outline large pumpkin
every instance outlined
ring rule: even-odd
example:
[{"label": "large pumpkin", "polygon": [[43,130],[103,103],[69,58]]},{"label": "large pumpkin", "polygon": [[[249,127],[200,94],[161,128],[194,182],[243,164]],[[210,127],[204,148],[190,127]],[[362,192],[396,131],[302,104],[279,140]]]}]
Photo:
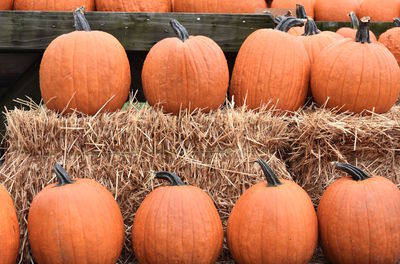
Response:
[{"label": "large pumpkin", "polygon": [[13,4],[14,0],[2,0],[0,3],[0,10],[9,10],[13,9]]},{"label": "large pumpkin", "polygon": [[[336,32],[344,37],[348,38],[355,39],[358,27],[359,27],[359,23],[358,19],[356,15],[352,10],[349,14],[350,19],[351,23],[351,28],[347,27],[343,27],[338,29]],[[375,34],[370,30],[369,32],[371,41],[373,42],[377,42],[377,40]]]},{"label": "large pumpkin", "polygon": [[241,106],[245,104],[251,109],[257,109],[263,105],[267,105],[281,110],[294,111],[303,106],[307,93],[309,80],[310,64],[308,56],[303,44],[299,38],[281,31],[286,31],[295,24],[299,26],[303,25],[305,21],[291,17],[282,17],[282,19],[275,29],[261,29],[254,32],[245,40],[240,49],[234,66],[230,89],[230,94],[233,98],[236,105]]},{"label": "large pumpkin", "polygon": [[56,164],[54,169],[58,180],[58,184],[51,184],[36,195],[31,204],[28,216],[28,233],[30,245],[35,259],[39,264],[66,264],[91,263],[114,264],[118,260],[124,241],[124,225],[121,213],[118,205],[109,191],[93,180],[85,179],[72,180],[61,166]]},{"label": "large pumpkin", "polygon": [[50,11],[74,11],[77,7],[84,6],[86,10],[91,11],[95,10],[95,0],[14,0],[14,10],[27,10]]},{"label": "large pumpkin", "polygon": [[335,43],[325,48],[315,60],[312,66],[311,75],[311,81],[312,93],[315,100],[319,105],[325,105],[331,108],[336,107],[343,111],[347,111],[359,113],[365,110],[373,111],[377,113],[383,113],[388,111],[398,99],[400,88],[400,70],[396,60],[389,50],[382,45],[375,43],[371,43],[369,36],[369,18],[362,18],[355,40],[349,39],[345,39]]},{"label": "large pumpkin", "polygon": [[90,27],[87,22],[83,14],[82,9],[77,9],[75,18],[76,31],[68,34],[61,35],[51,42],[44,54],[40,67],[40,87],[43,99],[47,107],[54,110],[66,112],[70,112],[75,109],[86,114],[94,115],[99,111],[113,111],[121,108],[126,101],[128,97],[131,80],[129,62],[125,50],[116,38],[106,32],[96,31],[90,31]]},{"label": "large pumpkin", "polygon": [[168,180],[171,185],[157,188],[147,196],[140,206],[135,216],[132,233],[133,245],[135,255],[140,263],[164,264],[175,263],[211,264],[216,262],[221,251],[223,242],[223,232],[221,220],[212,200],[205,192],[198,188],[184,184],[179,177],[172,173],[166,172],[156,173],[156,179],[161,179]]},{"label": "large pumpkin", "polygon": [[96,9],[99,11],[103,11],[126,12],[171,12],[171,0],[132,0],[128,1],[124,0],[96,0]]},{"label": "large pumpkin", "polygon": [[284,180],[279,180],[265,161],[259,160],[258,162],[261,166],[267,180],[267,182],[261,182],[250,188],[238,199],[230,215],[227,226],[227,237],[229,249],[235,261],[239,263],[246,264],[261,263],[266,264],[285,263],[290,264],[294,263],[303,264],[309,263],[312,257],[317,244],[318,236],[318,230],[317,217],[311,200],[305,191],[298,185],[292,181]]},{"label": "large pumpkin", "polygon": [[[291,9],[293,9],[297,7],[297,5],[302,5],[307,13],[309,17],[314,17],[314,5],[313,1],[315,0],[273,0],[271,4],[271,8]],[[301,18],[303,17],[299,17],[297,18]]]},{"label": "large pumpkin", "polygon": [[387,179],[379,176],[371,177],[358,168],[348,164],[338,163],[337,168],[346,172],[350,177],[343,177],[330,185],[323,195],[318,208],[318,215],[320,235],[323,250],[325,255],[331,263],[349,264],[354,263],[369,263],[373,264],[396,263],[400,260],[400,192],[396,185]]},{"label": "large pumpkin", "polygon": [[15,264],[17,259],[19,247],[19,227],[16,213],[13,202],[8,192],[4,187],[0,186],[0,250],[0,264]]},{"label": "large pumpkin", "polygon": [[245,1],[231,0],[173,0],[173,12],[206,13],[259,13],[266,9],[267,5],[265,0],[249,0]]},{"label": "large pumpkin", "polygon": [[201,109],[206,112],[213,109],[218,109],[225,100],[229,83],[229,72],[227,62],[224,54],[220,47],[210,38],[202,36],[190,36],[184,27],[177,21],[173,19],[171,22],[172,27],[179,37],[169,38],[162,40],[152,47],[145,60],[142,73],[142,79],[144,94],[150,105],[154,106],[158,105],[162,107],[164,111],[177,114],[181,109],[191,111],[197,108]]},{"label": "large pumpkin", "polygon": [[369,16],[371,19],[371,21],[382,21],[389,22],[393,20],[393,18],[400,16],[400,0],[381,0],[378,2],[375,0],[362,0],[359,11],[357,13],[359,17]]},{"label": "large pumpkin", "polygon": [[338,21],[347,22],[348,18],[347,14],[352,11],[357,12],[359,8],[360,2],[359,0],[339,0],[335,1],[327,0],[316,0],[314,7],[314,12],[315,20],[320,21]]},{"label": "large pumpkin", "polygon": [[392,28],[381,34],[379,38],[379,42],[385,45],[391,52],[395,57],[399,65],[400,65],[400,44],[399,46],[400,40],[400,18],[395,18],[394,21],[396,27]]}]

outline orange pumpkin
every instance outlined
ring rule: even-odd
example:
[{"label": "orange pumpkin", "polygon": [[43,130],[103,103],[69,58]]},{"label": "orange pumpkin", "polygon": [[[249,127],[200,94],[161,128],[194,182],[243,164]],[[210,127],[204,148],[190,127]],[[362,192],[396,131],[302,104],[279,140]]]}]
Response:
[{"label": "orange pumpkin", "polygon": [[171,12],[171,0],[132,0],[128,1],[124,0],[96,0],[96,7],[98,11],[102,11],[125,12]]},{"label": "orange pumpkin", "polygon": [[342,177],[327,188],[323,195],[318,208],[318,216],[320,235],[323,250],[325,255],[331,263],[341,263],[345,264],[356,263],[398,263],[400,259],[400,191],[390,180],[379,176],[371,177],[360,169],[349,164],[340,163],[335,166],[352,177]]},{"label": "orange pumpkin", "polygon": [[171,184],[171,186],[160,187],[151,192],[145,199],[140,206],[135,216],[132,233],[133,246],[136,257],[140,263],[158,263],[162,264],[175,263],[194,263],[202,264],[215,263],[221,251],[223,242],[223,232],[221,220],[212,200],[205,192],[198,188],[184,184],[179,177],[172,173],[166,172],[160,172],[155,174],[156,179],[168,180]]},{"label": "orange pumpkin", "polygon": [[50,11],[74,11],[77,7],[84,6],[87,11],[91,11],[95,10],[95,0],[14,0],[14,10],[27,10]]},{"label": "orange pumpkin", "polygon": [[369,16],[371,19],[371,21],[379,21],[390,22],[396,17],[400,16],[400,0],[381,0],[378,2],[375,0],[363,0],[357,13],[359,17]]},{"label": "orange pumpkin", "polygon": [[359,0],[339,0],[335,1],[327,0],[316,0],[314,8],[315,20],[320,21],[336,21],[347,22],[348,18],[347,14],[352,11],[358,11],[360,4]]},{"label": "orange pumpkin", "polygon": [[395,57],[399,65],[400,63],[400,45],[399,47],[400,39],[400,18],[395,18],[394,21],[396,27],[390,29],[383,33],[379,38],[379,42],[385,45],[391,52]]},{"label": "orange pumpkin", "polygon": [[75,23],[77,31],[67,34],[61,35],[51,42],[44,54],[40,67],[40,87],[43,99],[47,107],[56,111],[71,112],[76,109],[80,112],[91,115],[95,114],[99,111],[114,111],[121,108],[126,101],[128,97],[131,80],[129,62],[125,51],[123,47],[116,38],[106,32],[96,31],[90,31],[90,27],[84,17],[82,9],[77,9],[75,17]]},{"label": "orange pumpkin", "polygon": [[2,0],[0,3],[0,10],[9,10],[13,9],[13,4],[14,0]]},{"label": "orange pumpkin", "polygon": [[235,105],[240,106],[246,104],[249,109],[256,109],[263,105],[268,105],[269,108],[274,107],[280,110],[294,111],[303,106],[306,98],[308,88],[310,67],[310,62],[307,53],[300,39],[285,32],[294,25],[300,26],[304,24],[304,20],[291,17],[282,17],[282,19],[275,29],[261,29],[254,32],[245,40],[240,49],[234,66],[230,89],[230,95],[234,98]]},{"label": "orange pumpkin", "polygon": [[[351,28],[347,27],[343,27],[338,29],[336,32],[344,37],[354,39],[356,38],[356,35],[359,24],[358,19],[354,12],[350,12],[349,15],[351,22]],[[372,42],[377,42],[377,40],[375,35],[370,29],[370,38]]]},{"label": "orange pumpkin", "polygon": [[[303,7],[307,13],[310,17],[314,17],[314,5],[313,1],[315,0],[272,0],[271,8],[291,9],[292,9],[296,8],[298,4],[303,6]],[[299,18],[303,18],[298,16],[297,16]]]},{"label": "orange pumpkin", "polygon": [[152,47],[145,60],[142,73],[143,90],[146,98],[151,106],[160,105],[164,111],[171,113],[178,114],[180,110],[185,110],[192,111],[197,108],[201,109],[206,112],[214,109],[218,109],[225,100],[229,83],[229,72],[227,62],[224,54],[220,47],[210,38],[202,36],[190,36],[184,27],[174,19],[170,21],[172,27],[179,37],[167,38],[162,40]]},{"label": "orange pumpkin", "polygon": [[371,43],[369,36],[369,17],[363,17],[357,32],[357,36],[355,41],[348,38],[335,43],[325,48],[315,60],[312,66],[311,75],[311,81],[312,93],[315,100],[319,105],[325,105],[330,108],[336,107],[343,111],[348,111],[358,113],[368,110],[378,113],[383,113],[388,111],[396,101],[399,95],[400,89],[400,70],[396,60],[389,50],[382,45],[375,43]]},{"label": "orange pumpkin", "polygon": [[5,188],[0,185],[0,223],[1,221],[0,230],[0,264],[15,264],[17,259],[19,247],[19,228],[18,221],[15,208],[12,200],[9,194]]},{"label": "orange pumpkin", "polygon": [[261,166],[267,180],[267,182],[261,182],[250,188],[239,198],[231,212],[227,225],[227,236],[228,246],[233,257],[236,262],[244,264],[261,263],[266,264],[285,263],[289,264],[296,263],[309,263],[312,257],[317,244],[318,236],[318,226],[316,213],[312,201],[306,192],[298,185],[292,181],[284,180],[279,180],[272,170],[265,161],[259,160],[258,162]]},{"label": "orange pumpkin", "polygon": [[28,216],[28,236],[33,255],[37,263],[46,264],[66,263],[70,264],[87,263],[117,263],[124,241],[124,225],[121,213],[118,205],[109,191],[93,180],[85,179],[71,180],[67,172],[57,163],[54,168],[59,184],[52,184],[46,187],[36,195],[31,204]]},{"label": "orange pumpkin", "polygon": [[173,5],[173,12],[203,13],[259,13],[266,9],[267,5],[265,0],[231,1],[233,0],[174,0]]}]

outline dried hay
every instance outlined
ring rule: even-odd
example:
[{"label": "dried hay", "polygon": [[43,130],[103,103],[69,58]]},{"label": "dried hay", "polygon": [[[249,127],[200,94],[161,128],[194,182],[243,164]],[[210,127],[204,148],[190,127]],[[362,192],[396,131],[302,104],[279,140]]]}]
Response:
[{"label": "dried hay", "polygon": [[[400,107],[396,107],[388,114],[367,116],[339,114],[326,110],[311,107],[288,116],[278,116],[266,111],[253,112],[229,107],[211,114],[196,113],[191,115],[183,112],[179,117],[167,115],[148,107],[130,107],[117,113],[105,114],[94,117],[82,117],[77,114],[60,116],[41,107],[30,105],[30,111],[16,110],[6,113],[8,122],[5,142],[7,147],[5,164],[0,170],[0,180],[12,193],[18,212],[23,240],[20,255],[20,263],[32,262],[27,242],[26,223],[29,204],[35,194],[54,179],[51,166],[57,161],[63,163],[72,176],[96,179],[113,193],[121,208],[126,226],[126,242],[119,263],[133,263],[134,257],[131,248],[130,235],[134,213],[145,196],[161,183],[152,180],[152,171],[171,170],[182,176],[187,183],[198,186],[211,195],[215,202],[225,226],[230,211],[240,194],[251,185],[262,180],[260,169],[253,162],[259,157],[269,160],[280,176],[290,179],[289,171],[293,178],[308,191],[316,205],[325,187],[338,175],[329,163],[338,160],[357,163],[369,172],[384,175],[400,184],[400,177],[397,169],[400,149]],[[323,263],[324,260],[318,248],[312,263]],[[230,262],[229,253],[225,246],[220,262]]]}]

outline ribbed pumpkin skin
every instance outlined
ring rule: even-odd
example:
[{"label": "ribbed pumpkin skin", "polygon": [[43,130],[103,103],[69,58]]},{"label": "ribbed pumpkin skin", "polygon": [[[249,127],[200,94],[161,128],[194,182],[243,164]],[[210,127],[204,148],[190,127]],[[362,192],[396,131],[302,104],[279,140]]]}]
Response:
[{"label": "ribbed pumpkin skin", "polygon": [[232,75],[230,90],[230,95],[234,97],[235,105],[242,106],[245,102],[249,109],[256,109],[266,103],[270,108],[276,105],[276,109],[294,111],[300,108],[304,104],[308,88],[310,67],[309,59],[306,51],[302,44],[300,39],[294,36],[277,30],[269,29],[261,29],[254,32],[245,40],[240,49],[237,57]]},{"label": "ribbed pumpkin skin", "polygon": [[[353,40],[355,39],[357,31],[358,30],[347,27],[341,27],[343,28],[339,28],[336,32],[337,34],[341,35],[346,38],[349,38]],[[371,30],[370,33],[370,38],[371,42],[377,42],[377,39],[375,35]]]},{"label": "ribbed pumpkin skin", "polygon": [[359,17],[369,16],[373,22],[377,21],[392,22],[393,18],[400,16],[400,0],[381,0],[378,2],[375,0],[363,0],[357,13]]},{"label": "ribbed pumpkin skin", "polygon": [[379,42],[385,45],[395,57],[399,65],[400,65],[400,44],[399,46],[400,40],[400,27],[396,27],[388,30],[382,34],[381,34],[379,38]]},{"label": "ribbed pumpkin skin", "polygon": [[42,264],[86,264],[93,263],[114,264],[118,260],[124,241],[124,224],[120,210],[111,193],[95,181],[86,179],[79,179],[75,182],[61,187],[56,187],[52,184],[44,188],[34,199],[29,209],[28,222],[28,232],[30,245],[35,260]]},{"label": "ribbed pumpkin skin", "polygon": [[16,213],[13,202],[10,196],[7,191],[4,187],[0,186],[0,222],[1,220],[0,229],[0,264],[15,264],[18,255],[19,245],[19,227],[17,218]]},{"label": "ribbed pumpkin skin", "polygon": [[125,50],[116,38],[107,33],[99,31],[92,31],[88,32],[80,31],[76,31],[71,33],[62,35],[51,42],[44,54],[40,68],[40,87],[43,99],[49,109],[58,111],[62,111],[67,108],[66,112],[72,112],[72,109],[76,109],[80,112],[91,115],[96,113],[106,104],[102,111],[114,111],[121,108],[128,97],[131,79],[129,62]]},{"label": "ribbed pumpkin skin", "polygon": [[183,43],[179,38],[167,38],[159,42],[154,46],[151,49],[145,60],[142,73],[142,79],[144,94],[150,105],[158,105],[162,106],[164,111],[170,113],[178,114],[181,108],[191,111],[197,108],[201,108],[206,112],[212,109],[218,109],[225,100],[229,83],[229,71],[226,59],[224,54],[220,47],[212,40],[203,36],[192,36]]},{"label": "ribbed pumpkin skin", "polygon": [[296,4],[300,4],[304,6],[305,10],[306,11],[308,16],[313,17],[314,17],[314,0],[273,0],[271,6],[271,8],[293,9],[297,8],[296,7]]},{"label": "ribbed pumpkin skin", "polygon": [[382,45],[373,43],[369,44],[366,43],[362,44],[350,39],[344,39],[325,48],[315,60],[312,66],[311,75],[311,81],[312,93],[315,100],[319,105],[324,105],[329,96],[327,107],[341,107],[340,111],[347,111],[359,113],[365,110],[373,110],[377,113],[383,113],[389,111],[398,98],[400,87],[400,70],[395,59],[388,49]]},{"label": "ribbed pumpkin skin", "polygon": [[344,177],[333,183],[324,193],[318,208],[318,215],[320,236],[325,256],[333,263],[340,263],[344,264],[357,263],[368,263],[372,264],[389,263],[397,263],[400,259],[400,192],[394,184],[388,180],[382,177],[374,177],[360,182],[352,180],[350,177]]},{"label": "ribbed pumpkin skin", "polygon": [[357,12],[359,8],[360,2],[357,0],[339,0],[335,1],[327,0],[316,0],[314,7],[314,15],[316,21],[335,21],[348,22],[348,14],[352,11]]},{"label": "ribbed pumpkin skin", "polygon": [[207,13],[259,13],[268,7],[265,0],[251,0],[247,1],[227,0],[174,0],[173,5],[173,12],[184,12]]},{"label": "ribbed pumpkin skin", "polygon": [[293,27],[289,29],[288,33],[292,35],[298,36],[302,36],[300,35],[304,34],[304,26],[300,27]]},{"label": "ribbed pumpkin skin", "polygon": [[311,200],[305,191],[299,186],[291,181],[281,180],[283,185],[276,187],[268,187],[266,182],[259,183],[249,189],[239,198],[230,215],[227,226],[227,235],[228,245],[231,253],[236,262],[244,264],[275,263],[285,263],[289,264],[300,263],[309,263],[316,247],[318,238],[318,228],[317,217]]},{"label": "ribbed pumpkin skin", "polygon": [[95,0],[14,0],[14,10],[27,10],[50,11],[72,11],[79,7],[84,6],[86,11],[91,11],[95,10]]},{"label": "ribbed pumpkin skin", "polygon": [[130,1],[124,0],[96,0],[96,7],[98,11],[102,11],[125,12],[170,12],[172,4],[170,0],[128,0]]},{"label": "ribbed pumpkin skin", "polygon": [[221,220],[213,202],[207,194],[197,187],[189,186],[170,186],[166,187],[160,187],[156,189],[147,196],[139,208],[135,216],[132,234],[134,252],[136,257],[140,263],[146,264],[191,263],[202,264],[215,263],[222,249],[223,239],[223,232]]},{"label": "ribbed pumpkin skin", "polygon": [[13,9],[13,4],[14,0],[2,0],[0,3],[0,10],[9,10]]},{"label": "ribbed pumpkin skin", "polygon": [[321,52],[324,48],[337,41],[342,39],[344,38],[340,35],[333,32],[325,31],[315,35],[307,36],[301,36],[301,39],[312,63],[315,59]]}]

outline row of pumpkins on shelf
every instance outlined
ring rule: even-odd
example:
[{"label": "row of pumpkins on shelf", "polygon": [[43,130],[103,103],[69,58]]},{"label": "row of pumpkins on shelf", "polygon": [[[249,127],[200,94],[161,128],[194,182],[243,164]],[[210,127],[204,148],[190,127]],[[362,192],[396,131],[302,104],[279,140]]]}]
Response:
[{"label": "row of pumpkins on shelf", "polygon": [[288,9],[294,8],[297,3],[304,5],[309,15],[317,20],[324,21],[346,21],[346,15],[351,11],[356,11],[357,15],[361,17],[369,15],[373,21],[391,21],[392,18],[400,16],[400,0],[380,0],[379,4],[374,0],[339,0],[335,1],[325,0],[223,0],[123,0],[19,0],[3,0],[0,4],[0,9],[33,10],[59,10],[71,11],[77,6],[85,6],[89,12],[94,10],[103,11],[128,12],[186,12],[209,13],[260,13],[268,7]]},{"label": "row of pumpkins on shelf", "polygon": [[[371,176],[351,164],[337,163],[336,167],[351,176],[342,178],[330,185],[322,197],[316,214],[312,201],[306,192],[293,181],[279,179],[265,161],[258,160],[267,180],[246,190],[233,207],[227,223],[227,241],[232,257],[239,263],[247,264],[262,263],[309,263],[317,245],[319,232],[324,254],[331,263],[397,263],[400,259],[400,190],[389,180],[380,176]],[[110,192],[94,180],[84,179],[72,180],[60,165],[56,164],[54,169],[59,183],[49,185],[35,196],[30,206],[28,217],[28,236],[33,256],[38,264],[72,263],[92,263],[113,264],[117,262],[124,243],[124,224],[120,209]],[[135,215],[132,231],[133,248],[139,263],[215,263],[221,253],[224,237],[222,224],[217,210],[211,198],[200,188],[184,184],[177,175],[167,172],[157,172],[155,178],[170,181],[170,186],[157,187],[144,199]],[[0,264],[14,264],[18,255],[19,241],[18,221],[12,200],[5,189],[0,186]]]},{"label": "row of pumpkins on shelf", "polygon": [[[369,28],[369,17],[362,18],[360,25],[354,13],[349,13],[355,29],[341,28],[337,33],[325,31],[320,32],[311,18],[307,17],[303,6],[297,5],[297,13],[301,18],[296,18],[290,15],[276,17],[276,29],[261,29],[254,32],[245,40],[240,49],[233,70],[229,93],[237,106],[245,105],[250,109],[257,109],[264,105],[277,110],[296,111],[304,105],[310,86],[313,97],[319,105],[357,113],[367,110],[379,113],[387,112],[394,104],[398,98],[400,89],[400,69],[395,56],[400,63],[400,49],[397,43],[400,39],[400,27],[395,27],[381,35],[380,40],[384,45],[378,42]],[[70,112],[75,109],[79,112],[92,115],[100,111],[114,111],[121,108],[128,98],[131,81],[131,74],[129,62],[125,50],[115,37],[107,33],[99,31],[91,31],[83,12],[83,7],[74,12],[76,31],[59,37],[52,41],[44,53],[40,68],[40,85],[42,96],[48,108],[61,112]],[[180,110],[200,108],[207,111],[219,108],[226,99],[229,83],[229,72],[225,55],[219,46],[210,38],[203,36],[191,36],[177,20],[171,20],[171,25],[178,37],[168,38],[162,40],[152,47],[145,60],[142,72],[142,81],[145,97],[151,106],[161,106],[165,112],[178,114]]]}]

